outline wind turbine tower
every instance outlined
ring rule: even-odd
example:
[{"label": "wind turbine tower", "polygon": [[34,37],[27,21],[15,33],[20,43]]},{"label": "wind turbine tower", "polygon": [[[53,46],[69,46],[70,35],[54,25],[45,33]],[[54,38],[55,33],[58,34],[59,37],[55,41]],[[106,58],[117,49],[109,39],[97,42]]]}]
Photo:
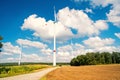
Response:
[{"label": "wind turbine tower", "polygon": [[[55,26],[54,24],[54,45],[53,56],[53,66],[56,66],[56,35]],[[54,9],[54,17],[55,19],[54,23],[55,24],[57,19],[56,16],[55,6]]]},{"label": "wind turbine tower", "polygon": [[22,46],[20,44],[20,50],[21,48],[20,55],[18,63],[19,67],[21,65],[22,53]]}]

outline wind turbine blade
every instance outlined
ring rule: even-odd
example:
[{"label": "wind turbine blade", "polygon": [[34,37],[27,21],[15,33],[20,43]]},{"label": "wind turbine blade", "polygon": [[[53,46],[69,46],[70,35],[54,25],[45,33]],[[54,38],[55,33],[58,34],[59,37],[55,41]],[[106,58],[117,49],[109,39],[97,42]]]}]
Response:
[{"label": "wind turbine blade", "polygon": [[57,21],[57,17],[55,7],[54,5],[54,13],[55,23]]}]

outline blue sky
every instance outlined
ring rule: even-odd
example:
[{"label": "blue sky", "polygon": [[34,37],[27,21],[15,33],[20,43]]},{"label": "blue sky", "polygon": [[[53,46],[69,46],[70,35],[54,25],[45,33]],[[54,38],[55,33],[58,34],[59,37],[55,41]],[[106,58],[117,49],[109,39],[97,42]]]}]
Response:
[{"label": "blue sky", "polygon": [[[2,51],[3,51],[0,56],[1,58],[1,62],[15,62],[19,60],[19,54],[22,53],[22,61],[25,62],[52,62],[53,46],[53,42],[54,26],[55,28],[57,39],[57,62],[68,62],[74,57],[81,54],[85,54],[87,52],[102,52],[106,51],[110,52],[115,51],[120,52],[120,11],[119,7],[120,1],[118,0],[109,0],[111,1],[105,0],[104,1],[98,0],[0,0],[0,35],[4,38],[2,41],[4,45]],[[56,10],[57,21],[58,22],[54,23],[54,5]]]}]

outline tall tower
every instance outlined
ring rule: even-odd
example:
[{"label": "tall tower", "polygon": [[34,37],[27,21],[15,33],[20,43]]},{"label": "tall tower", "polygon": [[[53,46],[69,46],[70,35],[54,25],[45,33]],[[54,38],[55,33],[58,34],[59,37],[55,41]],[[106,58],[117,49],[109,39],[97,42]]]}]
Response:
[{"label": "tall tower", "polygon": [[20,50],[20,55],[18,63],[19,67],[21,65],[22,53],[22,45],[20,45],[20,48],[21,52]]},{"label": "tall tower", "polygon": [[[56,36],[55,25],[54,26],[54,44],[53,57],[53,66],[56,66]],[[54,9],[54,19],[55,17],[54,25],[56,22],[56,15],[55,6]]]}]

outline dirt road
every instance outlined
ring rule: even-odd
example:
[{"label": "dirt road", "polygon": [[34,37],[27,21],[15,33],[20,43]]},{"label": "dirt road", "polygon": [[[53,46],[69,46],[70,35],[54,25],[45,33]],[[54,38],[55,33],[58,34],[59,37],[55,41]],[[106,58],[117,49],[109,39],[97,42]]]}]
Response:
[{"label": "dirt road", "polygon": [[56,67],[54,68],[49,68],[39,72],[32,73],[20,75],[11,77],[1,78],[0,79],[1,80],[38,80],[43,76],[52,71],[56,69]]}]

